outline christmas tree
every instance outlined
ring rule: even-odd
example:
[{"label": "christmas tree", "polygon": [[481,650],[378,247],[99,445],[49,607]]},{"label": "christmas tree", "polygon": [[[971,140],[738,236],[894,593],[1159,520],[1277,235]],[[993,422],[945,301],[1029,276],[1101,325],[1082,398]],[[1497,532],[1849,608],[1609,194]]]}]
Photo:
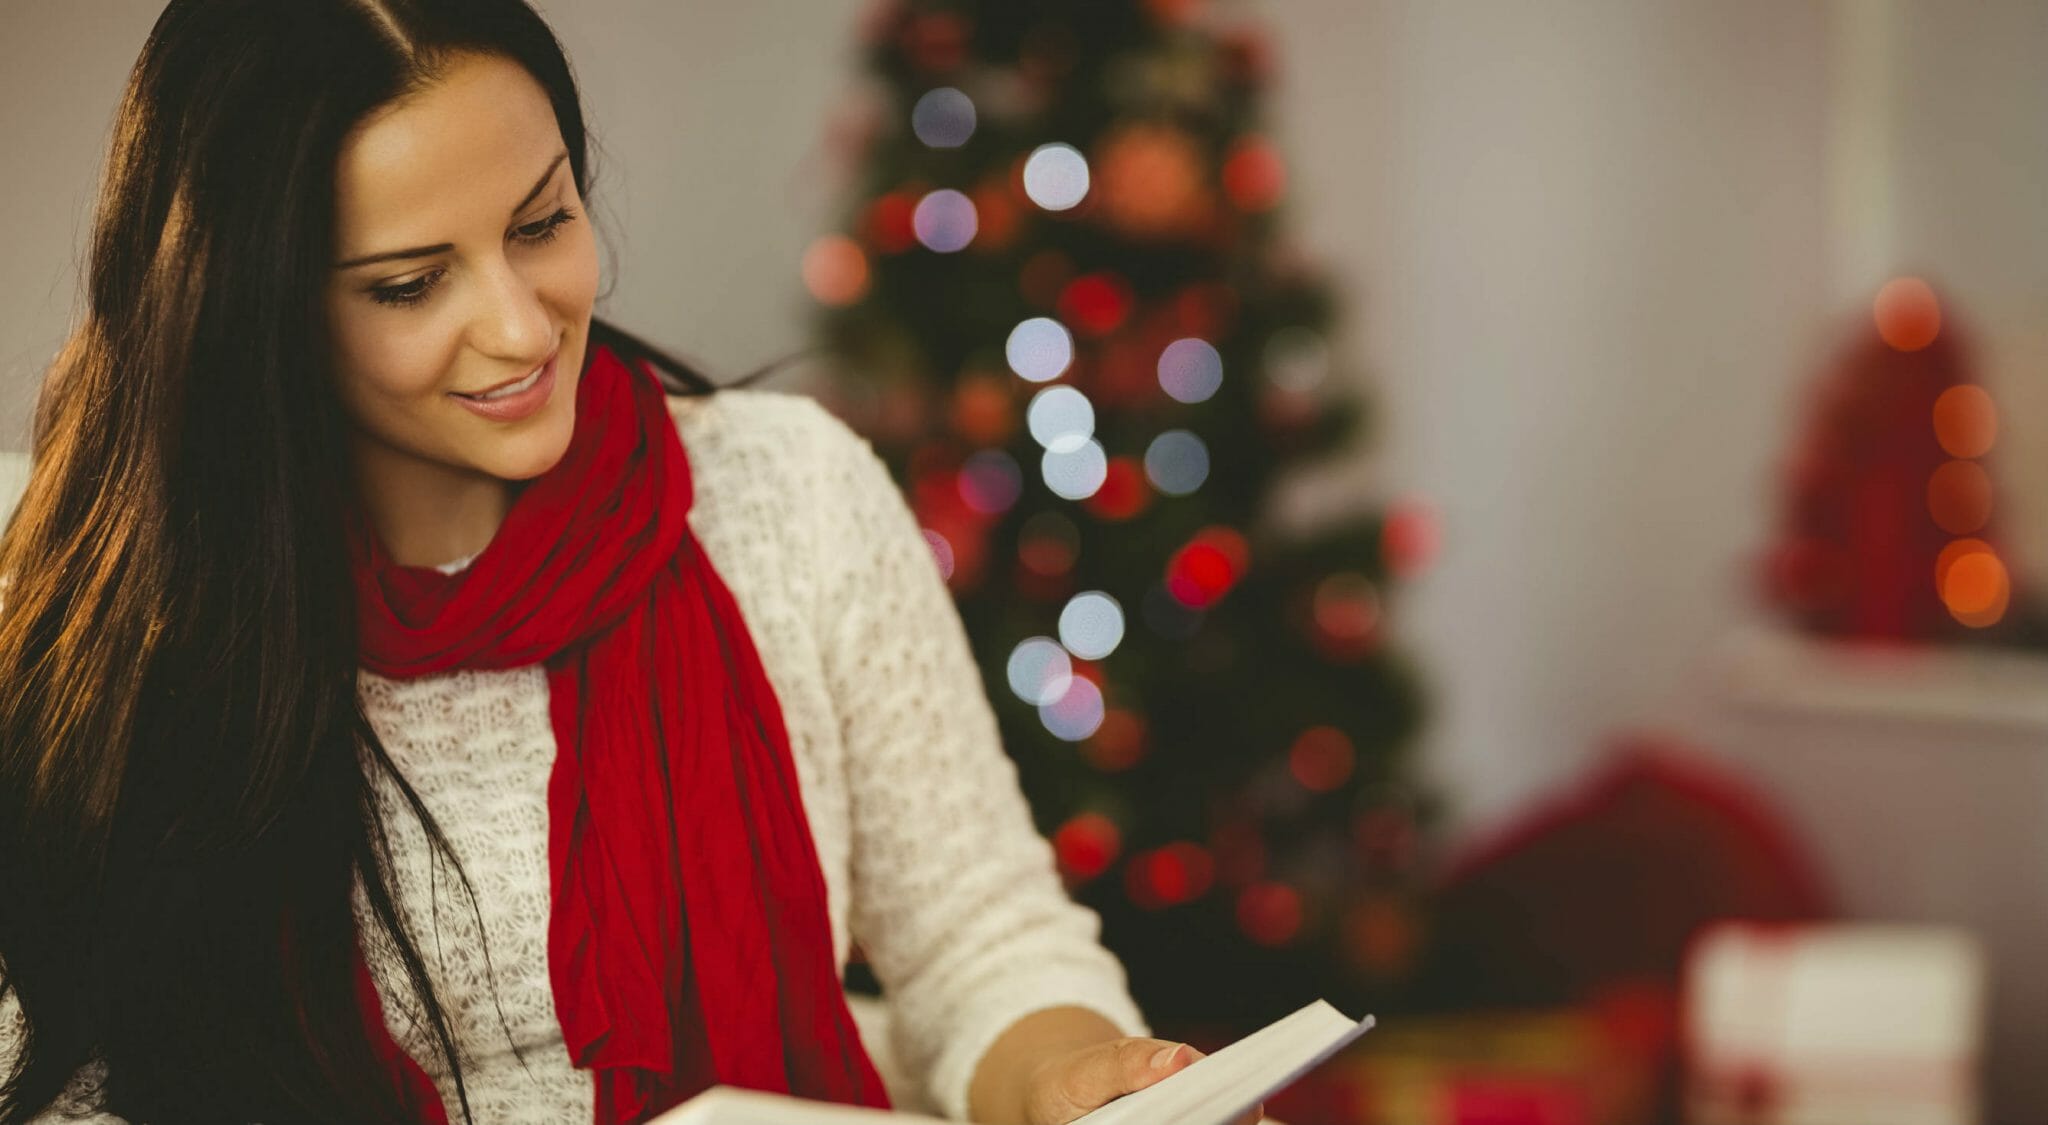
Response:
[{"label": "christmas tree", "polygon": [[1304,535],[1275,528],[1271,501],[1284,475],[1351,447],[1365,416],[1333,336],[1333,288],[1283,236],[1286,165],[1259,112],[1274,60],[1258,27],[1180,0],[892,0],[871,10],[862,33],[872,113],[847,143],[856,172],[844,226],[809,247],[802,268],[838,378],[817,393],[889,462],[927,535],[968,630],[1024,789],[1077,898],[1103,915],[1105,940],[1130,968],[1134,993],[1159,1026],[1235,1028],[1266,1022],[1320,996],[1355,1014],[1399,999],[1423,933],[1413,870],[1431,803],[1408,782],[1408,754],[1422,714],[1417,680],[1387,635],[1391,584],[1427,564],[1436,533],[1426,505],[1361,512]]}]

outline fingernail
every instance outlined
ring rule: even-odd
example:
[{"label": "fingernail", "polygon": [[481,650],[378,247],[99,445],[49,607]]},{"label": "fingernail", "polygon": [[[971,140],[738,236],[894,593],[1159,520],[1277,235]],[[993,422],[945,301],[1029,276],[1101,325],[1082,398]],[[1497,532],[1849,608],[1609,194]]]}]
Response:
[{"label": "fingernail", "polygon": [[1175,1056],[1186,1044],[1176,1044],[1163,1048],[1155,1054],[1152,1064],[1155,1069],[1162,1069],[1170,1065]]}]

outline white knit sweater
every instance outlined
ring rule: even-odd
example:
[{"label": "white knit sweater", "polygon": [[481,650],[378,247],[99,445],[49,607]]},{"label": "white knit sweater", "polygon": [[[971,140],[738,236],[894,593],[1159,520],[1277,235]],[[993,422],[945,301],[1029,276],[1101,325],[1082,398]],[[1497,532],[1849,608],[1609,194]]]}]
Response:
[{"label": "white knit sweater", "polygon": [[[1046,841],[1035,832],[959,618],[922,534],[885,466],[865,441],[808,396],[744,388],[670,402],[696,482],[691,525],[739,605],[784,712],[804,803],[824,871],[836,963],[843,967],[857,939],[886,991],[887,1009],[859,1008],[863,1034],[897,1106],[964,1120],[972,1069],[998,1034],[1027,1013],[1057,1005],[1087,1006],[1132,1035],[1150,1034],[1117,961],[1097,943],[1099,919],[1064,894]],[[448,871],[432,872],[424,836],[390,785],[380,794],[392,829],[399,897],[464,1053],[467,1090],[476,1121],[490,1125],[571,1125],[592,1115],[590,1074],[571,1067],[554,1011],[547,967],[547,779],[555,750],[543,670],[537,666],[394,681],[362,671],[362,696],[381,739],[447,834],[477,893],[472,905]],[[390,949],[371,940],[367,954],[396,1040],[436,1078],[453,1121],[461,1121],[453,1086]],[[0,1075],[13,1059],[19,1017],[10,996],[0,1006]],[[375,932],[358,886],[356,907],[366,939]]]}]

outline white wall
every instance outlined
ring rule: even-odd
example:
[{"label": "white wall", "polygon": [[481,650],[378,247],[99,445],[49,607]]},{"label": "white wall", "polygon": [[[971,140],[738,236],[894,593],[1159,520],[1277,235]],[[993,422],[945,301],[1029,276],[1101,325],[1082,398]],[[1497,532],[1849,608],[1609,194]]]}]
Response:
[{"label": "white wall", "polygon": [[1381,462],[1357,465],[1327,493],[1424,491],[1443,509],[1447,548],[1439,569],[1409,590],[1401,626],[1423,653],[1443,699],[1431,733],[1432,760],[1466,818],[1485,818],[1571,771],[1615,725],[1648,718],[1745,599],[1748,555],[1767,531],[1770,462],[1785,438],[1790,395],[1825,335],[1825,25],[1817,4],[1755,0],[1707,5],[1440,3],[1431,0],[1291,0],[1267,5],[1285,38],[1284,114],[1310,244],[1356,283],[1349,300],[1359,347],[1375,363],[1386,420]]}]

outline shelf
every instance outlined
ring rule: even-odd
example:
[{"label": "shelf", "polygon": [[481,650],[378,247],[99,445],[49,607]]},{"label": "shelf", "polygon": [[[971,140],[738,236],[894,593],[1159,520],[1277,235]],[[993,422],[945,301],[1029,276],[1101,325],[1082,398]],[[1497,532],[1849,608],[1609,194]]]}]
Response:
[{"label": "shelf", "polygon": [[1731,635],[1717,661],[1726,688],[1738,703],[1753,707],[1867,719],[1984,726],[2048,734],[2048,654],[2008,649],[1855,645],[1811,637],[1775,627],[1749,626]]}]

